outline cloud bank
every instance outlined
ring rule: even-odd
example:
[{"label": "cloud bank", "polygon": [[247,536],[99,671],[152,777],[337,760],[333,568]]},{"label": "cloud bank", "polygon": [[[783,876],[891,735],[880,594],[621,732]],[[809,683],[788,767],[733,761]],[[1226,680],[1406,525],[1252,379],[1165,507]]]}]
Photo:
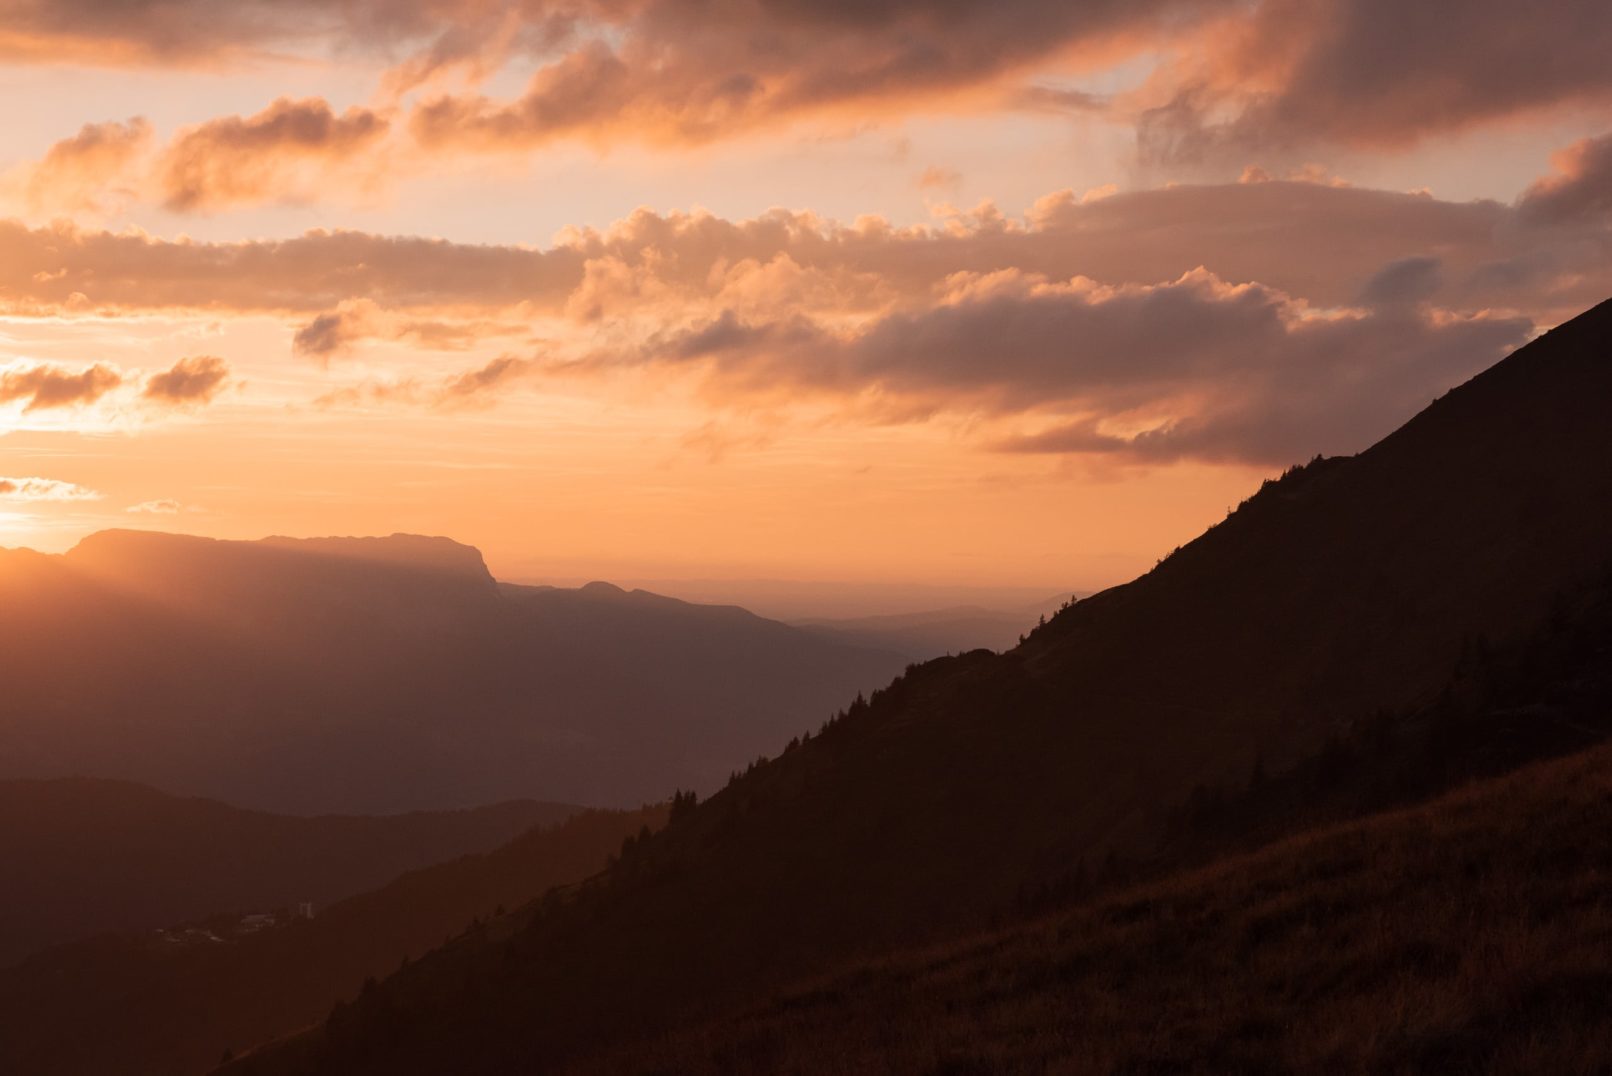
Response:
[{"label": "cloud bank", "polygon": [[102,494],[73,483],[38,477],[0,477],[0,499],[27,501],[77,501],[102,499]]}]

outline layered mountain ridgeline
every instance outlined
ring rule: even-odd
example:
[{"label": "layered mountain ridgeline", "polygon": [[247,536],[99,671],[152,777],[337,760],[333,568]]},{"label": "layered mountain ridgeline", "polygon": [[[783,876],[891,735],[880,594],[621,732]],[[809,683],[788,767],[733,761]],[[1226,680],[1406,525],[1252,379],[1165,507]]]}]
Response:
[{"label": "layered mountain ridgeline", "polygon": [[[920,666],[776,760],[758,765],[576,894],[528,911],[497,933],[463,939],[393,978],[318,1032],[253,1056],[236,1071],[265,1074],[357,1071],[497,1073],[542,1068],[612,1043],[628,1025],[653,1033],[848,957],[955,932],[1011,912],[1029,890],[1087,864],[1133,861],[1168,841],[1197,790],[1243,784],[1263,768],[1280,774],[1392,714],[1431,714],[1481,647],[1523,654],[1576,607],[1588,617],[1612,547],[1612,325],[1611,304],[1554,331],[1443,399],[1361,457],[1320,462],[1288,474],[1143,579],[1073,605],[1009,654],[973,653]],[[1431,741],[1406,733],[1406,759]]]},{"label": "layered mountain ridgeline", "polygon": [[337,1002],[357,996],[366,979],[385,975],[477,921],[530,901],[553,887],[575,883],[601,870],[626,839],[663,825],[668,808],[660,805],[633,811],[583,811],[555,825],[537,828],[496,849],[405,874],[382,887],[316,910],[312,919],[291,915],[216,916],[158,931],[98,938],[45,951],[0,974],[0,1071],[38,1076],[202,1073],[227,1051],[297,1029],[323,1018]]},{"label": "layered mountain ridgeline", "polygon": [[29,952],[104,931],[150,929],[215,912],[255,910],[311,902],[316,906],[374,887],[406,871],[497,847],[535,826],[557,823],[581,808],[524,800],[470,810],[373,817],[355,816],[290,817],[239,809],[216,801],[171,796],[138,784],[103,780],[0,781],[0,859],[6,878],[0,923],[0,966]]},{"label": "layered mountain ridgeline", "polygon": [[92,536],[64,556],[0,551],[0,777],[50,777],[73,773],[122,778],[271,810],[377,812],[464,805],[535,795],[578,803],[631,805],[661,799],[678,787],[715,788],[733,766],[821,720],[848,696],[889,679],[904,663],[895,655],[835,643],[732,608],[699,606],[597,584],[576,590],[498,587],[474,549],[443,539],[411,537],[233,542],[116,530]]},{"label": "layered mountain ridgeline", "polygon": [[1090,1073],[1592,1073],[1612,1064],[1612,1027],[1605,1004],[1612,982],[1612,912],[1605,899],[1605,879],[1612,870],[1612,750],[1603,747],[1464,789],[1428,805],[1306,835],[1178,877],[1109,895],[1090,904],[930,948],[851,965],[831,975],[794,984],[721,1018],[621,1046],[564,1069],[572,1076],[635,1073],[723,1074]]}]

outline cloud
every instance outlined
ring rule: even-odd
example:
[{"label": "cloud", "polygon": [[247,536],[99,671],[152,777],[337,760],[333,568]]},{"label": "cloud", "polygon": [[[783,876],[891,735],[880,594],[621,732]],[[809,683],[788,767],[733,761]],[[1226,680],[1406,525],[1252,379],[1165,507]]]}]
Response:
[{"label": "cloud", "polygon": [[1394,260],[1373,275],[1362,290],[1360,301],[1363,305],[1377,307],[1412,306],[1431,299],[1442,285],[1442,264],[1440,258],[1428,256],[1413,256]]},{"label": "cloud", "polygon": [[158,166],[163,200],[170,210],[195,211],[263,201],[306,202],[334,181],[376,175],[378,162],[369,158],[389,128],[388,120],[368,109],[352,108],[338,116],[322,99],[294,100],[283,97],[253,116],[215,119],[180,133],[164,151]]},{"label": "cloud", "polygon": [[0,374],[0,404],[24,401],[24,412],[91,404],[123,383],[123,376],[110,366],[98,363],[73,374],[59,367],[43,364],[24,367],[14,367]]},{"label": "cloud", "polygon": [[521,380],[541,374],[542,368],[536,359],[505,355],[494,359],[480,367],[444,378],[434,384],[426,383],[417,378],[386,380],[371,379],[359,385],[334,390],[315,399],[313,405],[319,408],[360,406],[366,404],[396,404],[445,408],[484,404],[495,390],[506,388]]},{"label": "cloud", "polygon": [[[1538,0],[1522,18],[1511,0],[1224,0],[895,0],[877,3],[795,0],[551,0],[504,6],[475,0],[349,0],[338,5],[301,0],[14,0],[0,34],[0,58],[21,62],[220,66],[278,50],[307,58],[355,54],[397,59],[375,99],[429,90],[408,123],[422,145],[522,151],[565,137],[593,142],[698,143],[776,128],[809,116],[855,113],[861,117],[1000,107],[1129,115],[1140,119],[1143,148],[1156,159],[1180,161],[1222,152],[1323,143],[1389,148],[1530,112],[1603,107],[1612,97],[1605,43],[1612,35],[1612,10],[1601,0]],[[222,166],[176,184],[175,200],[217,198],[216,205],[288,186],[252,167],[238,189]],[[1159,66],[1142,90],[1110,99],[1071,83],[1070,77],[1139,59]],[[497,74],[533,71],[523,91],[503,100],[473,89],[435,93],[447,71],[476,88]],[[312,128],[385,124],[376,113],[358,109],[344,117],[320,116]],[[223,130],[265,121],[260,117],[214,121]]]},{"label": "cloud", "polygon": [[343,314],[338,311],[319,315],[294,334],[293,341],[293,351],[298,354],[325,357],[343,348],[349,342],[350,336],[343,332]]},{"label": "cloud", "polygon": [[515,380],[530,372],[534,365],[532,361],[512,356],[500,356],[482,367],[465,373],[452,379],[443,386],[441,398],[445,400],[464,399],[484,393]]},{"label": "cloud", "polygon": [[169,499],[163,499],[144,502],[129,506],[125,511],[132,514],[176,514],[182,511],[183,507],[179,502]]},{"label": "cloud", "polygon": [[1200,268],[1167,283],[1113,287],[1082,278],[1059,282],[1012,270],[983,275],[960,273],[933,307],[885,315],[846,333],[801,317],[750,323],[727,314],[627,354],[604,352],[564,372],[587,373],[624,364],[678,369],[703,375],[709,397],[725,403],[817,397],[885,421],[915,421],[946,413],[1037,430],[998,437],[997,447],[1014,451],[1105,453],[1142,461],[1190,457],[1219,462],[1284,463],[1315,453],[1358,451],[1455,383],[1482,369],[1528,338],[1533,328],[1528,319],[1424,314],[1406,310],[1318,312],[1276,290],[1257,284],[1231,284]]},{"label": "cloud", "polygon": [[1612,39],[1612,7],[1598,0],[1540,0],[1523,14],[1511,0],[1429,0],[1409,6],[1392,0],[1263,0],[1234,10],[1202,29],[1193,47],[1166,63],[1150,83],[1151,106],[1139,111],[1139,142],[1145,161],[1175,167],[1209,159],[1246,158],[1249,153],[1330,144],[1379,149],[1403,148],[1428,138],[1528,114],[1603,107],[1612,100],[1612,66],[1606,63],[1606,42]]},{"label": "cloud", "polygon": [[1533,183],[1524,193],[1519,202],[1519,209],[1527,220],[1552,224],[1612,218],[1612,134],[1596,138],[1585,138],[1553,156],[1555,173]]},{"label": "cloud", "polygon": [[347,349],[353,341],[365,334],[359,324],[360,318],[352,309],[322,313],[294,333],[292,344],[293,354],[314,358],[327,363],[330,357]]},{"label": "cloud", "polygon": [[27,501],[72,501],[101,499],[103,495],[73,483],[37,477],[0,477],[0,498]]},{"label": "cloud", "polygon": [[650,308],[740,307],[737,290],[751,289],[754,304],[784,300],[854,312],[924,298],[950,274],[1016,267],[1057,278],[1084,275],[1119,284],[1166,280],[1201,264],[1227,279],[1258,280],[1321,305],[1353,304],[1367,279],[1394,260],[1437,252],[1442,264],[1441,302],[1459,309],[1529,309],[1546,321],[1575,312],[1612,293],[1612,229],[1596,226],[1570,236],[1532,226],[1520,209],[1492,201],[1448,202],[1424,195],[1286,181],[1142,189],[1093,200],[1068,191],[1047,195],[1018,220],[992,210],[958,214],[931,226],[899,228],[873,216],[848,225],[785,210],[736,221],[705,214],[639,211],[605,229],[571,229],[547,250],[317,230],[292,239],[215,243],[82,229],[64,223],[36,229],[0,221],[0,309],[8,313],[179,311],[282,314],[302,318],[297,350],[310,356],[329,355],[369,332],[400,335],[408,322],[441,322],[420,338],[452,339],[442,328],[456,319],[496,315],[511,322],[564,317],[592,323]]},{"label": "cloud", "polygon": [[1045,85],[1031,85],[1021,89],[1014,94],[1012,102],[1016,107],[1034,111],[1070,114],[1092,113],[1106,111],[1111,105],[1111,98],[1104,95],[1072,88],[1062,88]]},{"label": "cloud", "polygon": [[54,143],[41,160],[20,169],[25,201],[33,210],[106,212],[137,194],[127,178],[133,166],[148,149],[152,138],[152,127],[144,118],[138,117],[122,122],[86,124],[76,135]]},{"label": "cloud", "polygon": [[214,356],[194,356],[180,359],[171,369],[153,375],[146,380],[142,396],[146,399],[177,406],[201,405],[210,402],[227,383],[230,372],[228,364],[221,358]]},{"label": "cloud", "polygon": [[343,301],[336,309],[319,314],[296,330],[292,338],[292,353],[327,366],[333,358],[349,353],[364,340],[402,341],[423,349],[443,351],[463,350],[490,337],[525,335],[530,326],[518,321],[494,321],[472,317],[449,320],[410,317],[386,310],[367,298]]},{"label": "cloud", "polygon": [[[603,142],[624,138],[655,143],[700,143],[837,109],[889,108],[894,111],[957,106],[971,93],[1020,79],[1034,66],[1056,60],[1062,68],[1101,66],[1127,54],[1140,39],[1165,33],[1191,11],[1225,6],[1220,0],[1141,0],[1135,3],[1054,3],[1049,0],[910,0],[898,3],[733,2],[717,9],[691,10],[685,0],[652,0],[644,4],[594,8],[578,23],[566,49],[537,70],[518,99],[499,101],[477,94],[437,96],[417,108],[410,125],[423,145],[449,144],[487,149],[523,149],[568,136]],[[1026,90],[1035,108],[1069,107],[1078,91]]]},{"label": "cloud", "polygon": [[78,309],[309,313],[332,309],[360,296],[404,308],[471,307],[478,309],[518,307],[529,298],[557,300],[581,277],[582,259],[574,250],[535,251],[528,248],[481,246],[421,238],[385,237],[347,231],[314,231],[293,239],[223,243],[159,239],[139,233],[82,229],[63,223],[31,229],[15,221],[0,223],[0,306],[17,313]]},{"label": "cloud", "polygon": [[961,185],[962,177],[960,173],[955,170],[938,166],[929,166],[917,177],[916,184],[920,189],[931,190],[954,190]]}]

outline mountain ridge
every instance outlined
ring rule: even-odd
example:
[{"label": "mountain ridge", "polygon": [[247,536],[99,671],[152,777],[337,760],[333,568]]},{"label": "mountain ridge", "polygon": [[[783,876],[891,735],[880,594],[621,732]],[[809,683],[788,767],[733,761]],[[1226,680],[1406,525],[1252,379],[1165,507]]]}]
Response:
[{"label": "mountain ridge", "polygon": [[93,534],[68,554],[7,553],[0,561],[0,680],[16,687],[0,698],[0,778],[79,773],[118,777],[287,813],[390,813],[531,796],[596,805],[629,805],[660,799],[678,788],[714,789],[734,763],[817,722],[843,698],[881,683],[905,664],[899,655],[824,640],[738,609],[701,606],[613,588],[518,588],[496,582],[476,549],[442,538],[220,540],[125,530]]}]

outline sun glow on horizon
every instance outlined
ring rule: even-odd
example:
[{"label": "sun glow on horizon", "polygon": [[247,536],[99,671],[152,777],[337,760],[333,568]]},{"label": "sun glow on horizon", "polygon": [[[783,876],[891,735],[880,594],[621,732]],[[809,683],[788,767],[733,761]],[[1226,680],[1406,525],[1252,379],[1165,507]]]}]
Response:
[{"label": "sun glow on horizon", "polygon": [[[775,46],[650,5],[586,9],[561,41],[530,15],[450,2],[403,21],[381,6],[222,8],[203,30],[142,15],[99,26],[24,4],[0,46],[0,72],[30,102],[0,153],[0,469],[94,492],[97,500],[31,499],[6,535],[59,550],[68,536],[150,517],[219,537],[417,531],[461,538],[516,575],[926,580],[1077,588],[1126,577],[1209,523],[1267,476],[1316,454],[1354,453],[1525,340],[1612,292],[1603,202],[1612,133],[1596,125],[1612,88],[1575,43],[1551,91],[1477,94],[1489,74],[1402,26],[1397,46],[1422,48],[1441,65],[1423,80],[1358,64],[1372,50],[1262,2],[1227,12],[1141,5],[1105,14],[1016,3],[932,18],[896,4],[868,19],[757,8]],[[1528,49],[1496,22],[1475,21],[1473,56]]]}]

